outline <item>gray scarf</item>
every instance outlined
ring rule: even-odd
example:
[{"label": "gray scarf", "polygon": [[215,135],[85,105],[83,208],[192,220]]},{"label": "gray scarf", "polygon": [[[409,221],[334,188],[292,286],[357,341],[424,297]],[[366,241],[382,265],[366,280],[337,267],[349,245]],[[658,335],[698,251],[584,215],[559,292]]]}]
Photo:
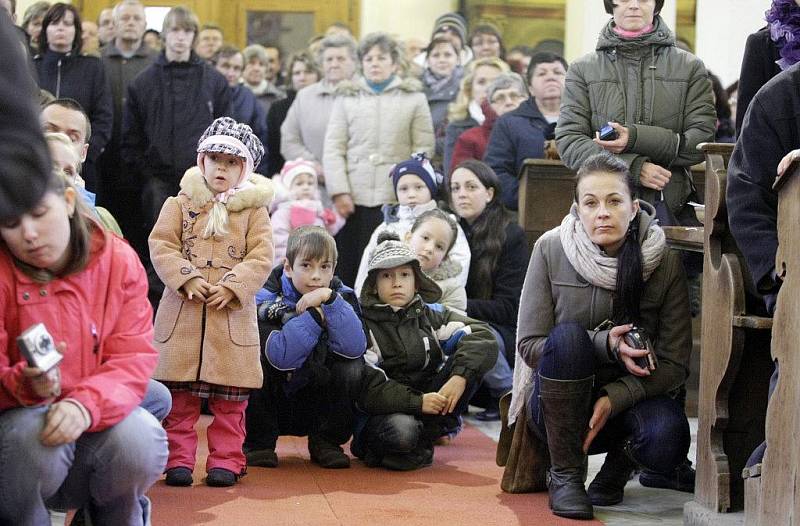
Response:
[{"label": "gray scarf", "polygon": [[[577,273],[593,285],[608,290],[614,290],[616,286],[617,258],[607,255],[600,247],[593,243],[584,229],[577,215],[577,206],[573,204],[569,214],[562,221],[560,229],[560,238],[566,257]],[[664,232],[655,222],[651,222],[648,226],[647,232],[641,245],[642,257],[643,279],[646,282],[662,260],[666,244]]]}]

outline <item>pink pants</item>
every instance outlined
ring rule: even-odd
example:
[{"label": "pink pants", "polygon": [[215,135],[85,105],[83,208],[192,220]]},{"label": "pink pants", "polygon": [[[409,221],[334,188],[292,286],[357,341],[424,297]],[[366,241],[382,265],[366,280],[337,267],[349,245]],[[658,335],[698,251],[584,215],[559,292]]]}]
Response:
[{"label": "pink pants", "polygon": [[[215,468],[223,468],[231,471],[238,475],[244,474],[246,462],[242,449],[245,433],[244,421],[247,401],[230,401],[211,397],[209,401],[209,407],[214,416],[207,430],[209,453],[206,464],[206,471]],[[197,434],[194,427],[200,416],[201,398],[192,395],[187,391],[172,391],[172,409],[163,422],[163,426],[167,433],[169,448],[169,456],[166,468],[184,467],[194,470],[197,448]]]}]

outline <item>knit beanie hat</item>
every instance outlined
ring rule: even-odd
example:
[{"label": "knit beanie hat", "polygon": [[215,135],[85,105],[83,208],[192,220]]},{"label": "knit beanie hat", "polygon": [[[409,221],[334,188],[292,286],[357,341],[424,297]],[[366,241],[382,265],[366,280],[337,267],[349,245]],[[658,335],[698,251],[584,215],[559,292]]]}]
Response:
[{"label": "knit beanie hat", "polygon": [[450,12],[442,15],[436,19],[431,36],[432,36],[441,31],[450,30],[459,35],[463,47],[467,47],[467,23],[463,16],[456,12]]},{"label": "knit beanie hat", "polygon": [[430,192],[431,197],[435,199],[440,185],[442,181],[442,175],[435,171],[429,159],[427,159],[424,152],[420,153],[414,153],[411,158],[395,165],[389,174],[391,178],[395,193],[397,192],[397,186],[400,178],[405,175],[412,174],[416,175],[424,181]]},{"label": "knit beanie hat", "polygon": [[238,187],[249,178],[260,161],[264,153],[264,148],[261,142],[249,126],[243,123],[238,123],[230,117],[220,117],[213,121],[200,138],[198,142],[197,153],[197,164],[201,171],[204,171],[203,160],[206,153],[223,153],[237,156],[245,159],[245,165],[240,178],[234,188]]},{"label": "knit beanie hat", "polygon": [[309,174],[313,176],[316,182],[318,174],[314,165],[311,161],[307,161],[301,158],[297,158],[297,159],[286,161],[280,172],[280,179],[285,188],[289,189],[293,181],[298,175],[305,174]]},{"label": "knit beanie hat", "polygon": [[442,292],[438,284],[423,272],[413,250],[408,244],[401,242],[397,232],[385,231],[379,234],[376,247],[372,250],[367,261],[368,274],[361,292],[361,303],[368,301],[370,295],[374,293],[377,274],[379,270],[395,268],[407,264],[411,265],[415,274],[415,283],[417,292],[426,303],[434,303],[440,300]]}]

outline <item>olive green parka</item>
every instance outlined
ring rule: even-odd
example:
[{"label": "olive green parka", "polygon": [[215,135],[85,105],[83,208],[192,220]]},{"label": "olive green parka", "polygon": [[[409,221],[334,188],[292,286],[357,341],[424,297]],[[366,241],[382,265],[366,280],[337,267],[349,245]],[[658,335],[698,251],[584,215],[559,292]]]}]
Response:
[{"label": "olive green parka", "polygon": [[639,180],[642,165],[648,161],[670,170],[672,174],[663,196],[673,212],[684,204],[692,189],[690,166],[702,162],[704,154],[696,149],[699,143],[714,141],[716,117],[711,88],[704,65],[699,58],[676,47],[673,34],[660,17],[655,16],[653,30],[639,37],[625,40],[615,33],[613,19],[601,31],[596,50],[576,60],[569,68],[556,135],[557,147],[562,160],[570,169],[577,170],[585,159],[601,151],[601,147],[592,141],[598,131],[610,121],[621,123],[629,129],[627,148],[618,156],[628,164],[640,197],[652,204],[661,199],[659,192],[641,186]]}]

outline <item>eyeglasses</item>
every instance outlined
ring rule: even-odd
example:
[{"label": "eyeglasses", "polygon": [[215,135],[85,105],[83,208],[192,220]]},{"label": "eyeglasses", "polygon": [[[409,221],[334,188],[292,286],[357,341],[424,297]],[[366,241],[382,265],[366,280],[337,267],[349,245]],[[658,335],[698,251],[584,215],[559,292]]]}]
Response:
[{"label": "eyeglasses", "polygon": [[512,93],[506,94],[499,94],[491,99],[490,102],[493,104],[498,103],[515,102],[525,97],[524,96],[516,92]]}]

